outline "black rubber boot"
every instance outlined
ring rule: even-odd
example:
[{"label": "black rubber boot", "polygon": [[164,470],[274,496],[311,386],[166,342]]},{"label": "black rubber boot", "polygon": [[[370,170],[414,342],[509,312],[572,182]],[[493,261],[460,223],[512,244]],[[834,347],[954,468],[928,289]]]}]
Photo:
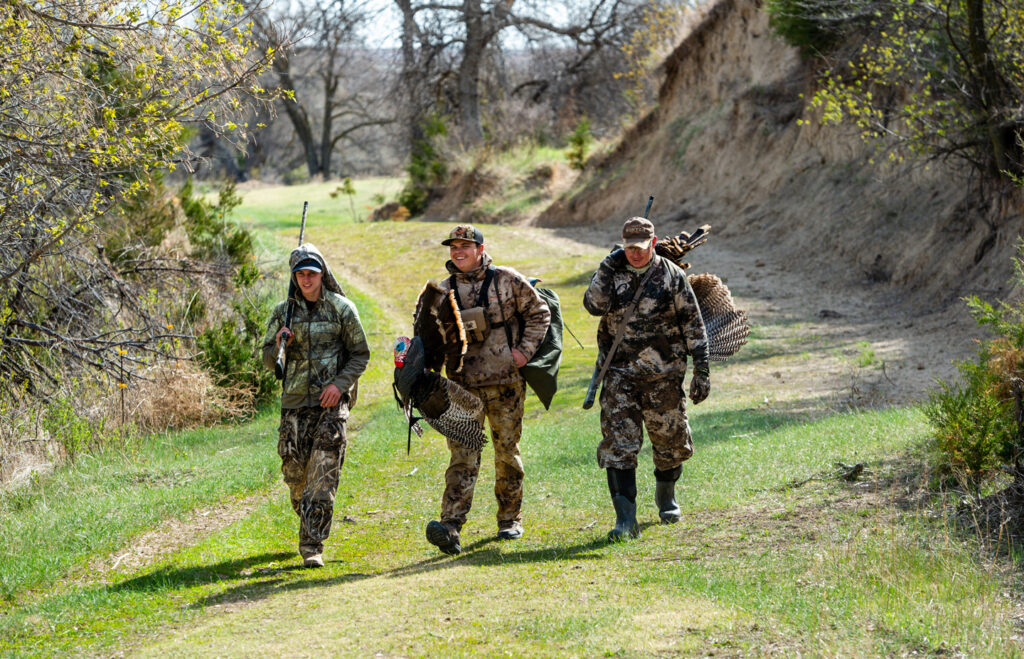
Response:
[{"label": "black rubber boot", "polygon": [[621,469],[607,468],[608,485],[616,515],[616,526],[609,532],[608,537],[610,541],[620,541],[628,538],[635,538],[639,536],[639,528],[636,518],[636,492],[635,469]]},{"label": "black rubber boot", "polygon": [[681,516],[681,511],[675,499],[675,484],[681,474],[682,466],[680,465],[673,469],[664,471],[654,470],[656,480],[655,501],[659,510],[659,516],[662,523],[669,524],[678,522]]}]

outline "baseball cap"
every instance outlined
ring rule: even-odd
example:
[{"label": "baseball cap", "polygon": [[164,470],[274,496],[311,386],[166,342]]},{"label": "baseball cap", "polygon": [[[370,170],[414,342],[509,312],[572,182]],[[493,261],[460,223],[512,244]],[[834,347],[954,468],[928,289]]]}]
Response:
[{"label": "baseball cap", "polygon": [[641,217],[632,217],[624,223],[622,231],[623,247],[628,247],[639,246],[646,249],[655,235],[654,226],[649,220]]},{"label": "baseball cap", "polygon": [[321,264],[315,259],[311,258],[307,258],[296,264],[292,269],[293,273],[303,270],[310,270],[316,272],[322,272]]},{"label": "baseball cap", "polygon": [[471,225],[467,224],[463,224],[457,226],[450,231],[448,238],[440,244],[448,246],[455,240],[462,240],[474,242],[479,245],[484,243],[482,232]]}]

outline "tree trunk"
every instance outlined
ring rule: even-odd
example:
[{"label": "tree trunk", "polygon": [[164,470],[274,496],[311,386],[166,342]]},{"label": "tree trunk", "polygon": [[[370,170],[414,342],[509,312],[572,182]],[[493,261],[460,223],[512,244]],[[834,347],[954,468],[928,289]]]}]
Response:
[{"label": "tree trunk", "polygon": [[329,179],[331,174],[330,167],[334,144],[332,137],[333,123],[333,114],[335,106],[333,99],[337,86],[337,78],[332,78],[325,82],[324,106],[321,127],[320,154],[320,172],[324,180]]},{"label": "tree trunk", "polygon": [[968,26],[968,48],[974,84],[974,92],[983,124],[992,149],[992,158],[993,176],[1002,177],[1007,170],[1006,147],[999,128],[999,113],[1002,100],[1005,94],[1005,86],[991,59],[985,20],[985,0],[965,0]]},{"label": "tree trunk", "polygon": [[480,115],[479,79],[485,49],[489,39],[487,34],[480,0],[465,0],[463,4],[463,20],[465,28],[465,42],[457,77],[457,90],[459,121],[462,136],[469,145],[475,145],[482,141],[483,136]]},{"label": "tree trunk", "polygon": [[402,15],[401,49],[402,59],[402,70],[400,81],[401,88],[400,93],[404,103],[404,127],[406,135],[406,149],[411,153],[415,144],[425,139],[421,99],[421,91],[423,74],[419,69],[419,59],[416,44],[419,31],[415,19],[415,12],[412,7],[411,0],[394,0]]},{"label": "tree trunk", "polygon": [[[304,109],[298,104],[294,98],[284,97],[282,101],[285,111],[292,123],[298,138],[303,148],[308,172],[312,178],[319,172],[320,165],[309,119]],[[290,66],[287,58],[279,57],[274,60],[274,68],[281,83],[281,87],[286,90],[296,90],[294,81],[290,74]]]}]

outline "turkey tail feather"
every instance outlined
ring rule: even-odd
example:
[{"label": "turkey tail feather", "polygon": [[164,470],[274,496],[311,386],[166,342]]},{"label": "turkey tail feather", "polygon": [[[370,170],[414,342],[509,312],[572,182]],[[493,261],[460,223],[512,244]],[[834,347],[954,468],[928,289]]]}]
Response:
[{"label": "turkey tail feather", "polygon": [[735,353],[746,343],[751,331],[749,320],[745,311],[737,309],[727,286],[715,275],[706,273],[687,277],[696,297],[704,322],[707,336],[709,358],[714,361],[724,361]]}]

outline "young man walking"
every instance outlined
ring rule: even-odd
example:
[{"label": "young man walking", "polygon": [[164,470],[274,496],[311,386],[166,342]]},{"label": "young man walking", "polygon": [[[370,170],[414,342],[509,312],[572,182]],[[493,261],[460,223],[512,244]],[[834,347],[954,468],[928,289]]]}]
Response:
[{"label": "young man walking", "polygon": [[[265,365],[273,370],[281,341],[286,345],[286,364],[282,388],[278,449],[284,479],[289,488],[292,507],[299,517],[299,551],[306,567],[323,567],[323,542],[330,534],[335,495],[347,445],[345,428],[350,408],[354,403],[356,381],[369,362],[369,347],[354,304],[345,296],[322,255],[313,244],[305,243],[291,253],[289,265],[295,296],[277,305],[272,314],[264,337],[262,354]],[[286,326],[288,306],[292,305],[291,322]]]},{"label": "young man walking", "polygon": [[684,379],[688,354],[695,364],[689,392],[694,405],[704,400],[710,392],[707,334],[696,298],[683,269],[655,253],[656,238],[652,222],[635,216],[626,221],[622,229],[623,248],[615,250],[602,261],[584,296],[584,306],[590,314],[602,317],[598,329],[599,363],[603,364],[619,334],[620,342],[608,367],[600,396],[602,440],[596,450],[599,467],[606,469],[608,485],[616,515],[616,525],[609,533],[610,540],[638,537],[635,472],[645,426],[652,444],[656,483],[655,500],[663,523],[674,523],[680,519],[680,510],[675,500],[675,483],[681,475],[681,464],[693,454],[693,443],[686,413]]},{"label": "young man walking", "polygon": [[[479,397],[483,404],[482,416],[489,422],[494,450],[498,539],[511,540],[519,538],[523,532],[521,511],[524,471],[519,449],[526,386],[518,370],[527,363],[544,339],[550,320],[549,309],[525,277],[511,267],[493,267],[491,257],[487,254],[482,233],[472,225],[458,225],[441,244],[449,248],[450,260],[445,264],[449,276],[439,283],[444,292],[453,291],[467,329],[468,344],[461,368],[456,371],[447,363],[446,376]],[[426,528],[426,539],[445,553],[453,555],[461,552],[460,533],[470,510],[481,461],[481,450],[468,448],[449,439],[450,461],[446,474],[440,521],[431,521]]]}]

